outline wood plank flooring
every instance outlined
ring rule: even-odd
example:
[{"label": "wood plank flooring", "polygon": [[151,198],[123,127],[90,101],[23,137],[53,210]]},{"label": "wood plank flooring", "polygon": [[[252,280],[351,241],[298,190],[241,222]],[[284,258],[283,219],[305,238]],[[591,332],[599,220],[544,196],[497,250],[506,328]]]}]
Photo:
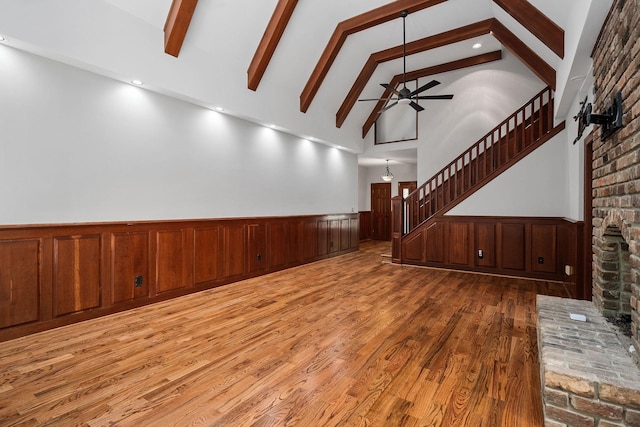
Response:
[{"label": "wood plank flooring", "polygon": [[391,265],[379,254],[391,251],[388,243],[368,242],[358,252],[117,314],[10,341],[0,344],[0,426],[84,425],[167,426],[542,426],[535,316],[535,293],[566,296],[560,284]]}]

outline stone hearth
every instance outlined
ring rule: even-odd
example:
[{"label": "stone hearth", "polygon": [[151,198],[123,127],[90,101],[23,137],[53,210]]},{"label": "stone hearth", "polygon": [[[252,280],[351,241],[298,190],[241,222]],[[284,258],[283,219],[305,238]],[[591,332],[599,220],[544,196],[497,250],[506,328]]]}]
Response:
[{"label": "stone hearth", "polygon": [[[538,341],[543,403],[546,427],[564,427],[569,426],[588,427],[640,426],[640,372],[629,353],[629,343],[625,343],[591,302],[554,297],[538,296],[537,304],[538,328]],[[571,313],[586,315],[586,321],[577,321],[570,318]]]}]

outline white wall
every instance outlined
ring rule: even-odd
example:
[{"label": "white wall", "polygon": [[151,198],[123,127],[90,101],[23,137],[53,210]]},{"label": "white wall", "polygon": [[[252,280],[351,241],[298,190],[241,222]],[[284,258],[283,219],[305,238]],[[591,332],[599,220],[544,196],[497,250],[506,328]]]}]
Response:
[{"label": "white wall", "polygon": [[316,214],[353,212],[358,206],[357,184],[358,176],[357,158],[354,154],[317,144],[52,61],[0,45],[0,224],[55,223]]},{"label": "white wall", "polygon": [[567,184],[567,151],[566,147],[567,131],[565,130],[543,145],[448,212],[447,215],[500,216],[518,216],[565,217],[568,210],[569,198]]},{"label": "white wall", "polygon": [[[430,94],[455,94],[452,101],[432,101],[428,104],[419,119],[418,164],[418,183],[423,183],[520,107],[537,93],[544,88],[544,84],[534,75],[516,58],[507,51],[503,51],[502,67],[506,64],[513,72],[495,69],[496,65],[490,63],[467,70],[456,71],[444,76],[451,82],[432,89]],[[433,76],[437,81],[440,76]]]}]

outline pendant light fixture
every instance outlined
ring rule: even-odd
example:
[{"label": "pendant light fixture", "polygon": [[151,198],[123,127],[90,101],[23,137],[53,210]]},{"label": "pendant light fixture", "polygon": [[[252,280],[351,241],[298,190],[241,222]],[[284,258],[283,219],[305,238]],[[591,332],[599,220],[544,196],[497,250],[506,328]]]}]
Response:
[{"label": "pendant light fixture", "polygon": [[390,172],[388,163],[389,161],[387,158],[386,162],[387,162],[385,174],[381,176],[381,179],[386,182],[388,182],[392,181],[394,177],[392,173]]}]

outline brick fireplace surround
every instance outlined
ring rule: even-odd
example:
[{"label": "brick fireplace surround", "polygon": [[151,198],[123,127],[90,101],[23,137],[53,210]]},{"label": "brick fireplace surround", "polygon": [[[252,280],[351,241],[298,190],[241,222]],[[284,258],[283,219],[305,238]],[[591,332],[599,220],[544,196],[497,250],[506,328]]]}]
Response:
[{"label": "brick fireplace surround", "polygon": [[[538,338],[545,423],[547,427],[585,426],[594,427],[640,426],[640,125],[640,0],[615,0],[593,51],[595,94],[588,94],[594,113],[602,113],[610,106],[612,96],[620,90],[623,101],[623,128],[601,141],[600,126],[590,126],[586,131],[593,131],[586,141],[592,141],[593,161],[592,298],[592,302],[546,297],[538,297]],[[631,315],[631,337],[627,338],[615,332],[613,327],[603,316]],[[585,314],[587,322],[571,320],[570,313]]]}]

